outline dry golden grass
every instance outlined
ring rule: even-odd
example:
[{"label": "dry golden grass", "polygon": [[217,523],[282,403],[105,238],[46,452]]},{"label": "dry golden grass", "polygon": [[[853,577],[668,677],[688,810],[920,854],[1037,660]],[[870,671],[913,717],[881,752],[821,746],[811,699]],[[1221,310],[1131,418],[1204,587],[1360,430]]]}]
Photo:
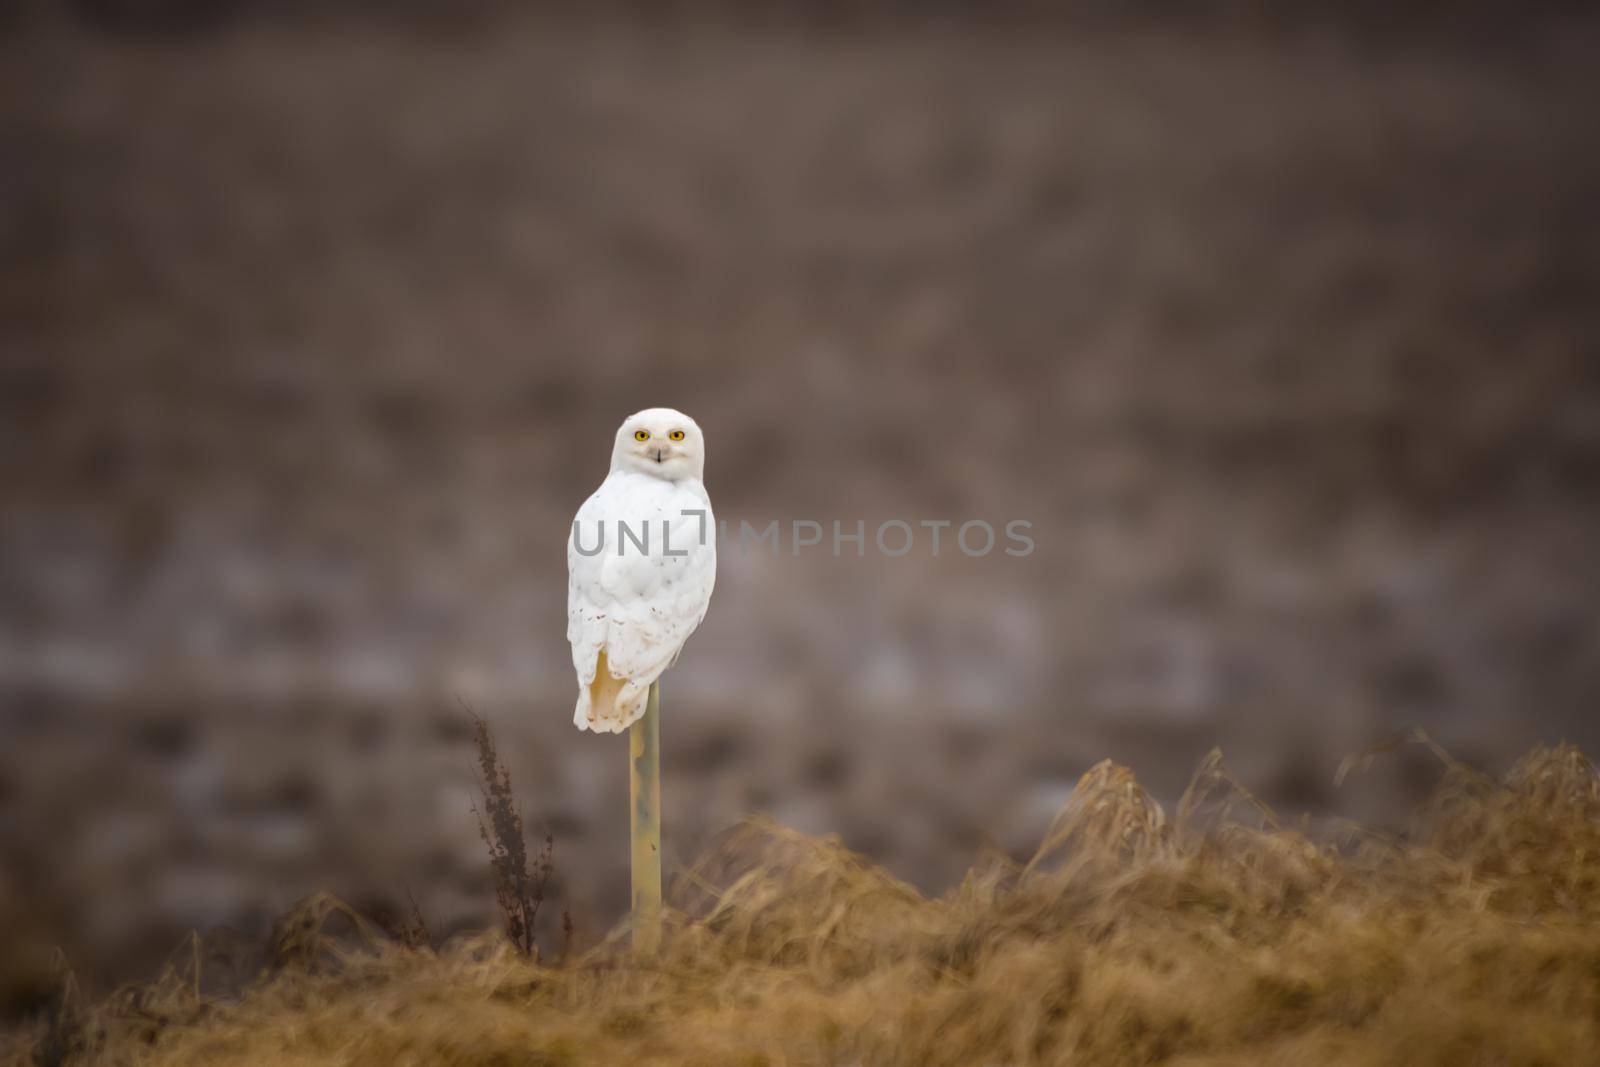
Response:
[{"label": "dry golden grass", "polygon": [[[1106,762],[1089,771],[1031,863],[986,859],[945,898],[929,900],[830,839],[817,840],[760,820],[743,825],[677,883],[665,951],[653,965],[633,965],[620,935],[565,964],[537,964],[497,934],[452,942],[437,951],[402,947],[322,897],[280,929],[282,964],[235,999],[205,1003],[183,965],[152,985],[75,1012],[38,1046],[47,1061],[164,1065],[659,1064],[1397,1064],[1600,1064],[1600,779],[1581,752],[1563,747],[1531,753],[1502,781],[1447,761],[1444,782],[1405,840],[1356,829],[1324,842],[1284,824],[1233,780],[1213,754],[1170,821],[1126,769]],[[26,1063],[43,1032],[27,1036],[6,1063]],[[354,933],[323,933],[328,919]]]}]

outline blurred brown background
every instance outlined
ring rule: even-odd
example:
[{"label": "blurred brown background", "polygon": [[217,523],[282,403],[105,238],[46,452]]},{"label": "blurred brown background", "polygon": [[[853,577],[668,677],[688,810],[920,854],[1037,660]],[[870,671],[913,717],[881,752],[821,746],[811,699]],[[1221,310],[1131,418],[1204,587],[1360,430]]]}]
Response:
[{"label": "blurred brown background", "polygon": [[752,810],[845,840],[934,892],[990,842],[1024,853],[1084,768],[1110,755],[1169,800],[1212,744],[1267,798],[1293,811],[1391,821],[1431,778],[1427,760],[1401,755],[1334,790],[1340,757],[1417,723],[1459,755],[1499,769],[1532,743],[1566,738],[1600,752],[1593,696],[1600,677],[1600,256],[1597,23],[1577,5],[1386,5],[906,5],[462,7],[38,0],[9,9],[0,36],[0,1010],[39,1002],[56,944],[91,981],[147,974],[191,927],[257,935],[294,899],[326,887],[371,910],[399,909],[411,891],[437,932],[490,922],[492,893],[475,826],[463,700],[496,728],[533,828],[554,831],[560,898],[591,942],[626,908],[625,743],[572,729],[563,546],[572,512],[604,474],[615,424],[644,405],[681,406],[706,427],[713,502],[726,520],[1031,520],[1033,556],[725,555],[710,616],[664,687],[668,862],[687,861],[714,831]]}]

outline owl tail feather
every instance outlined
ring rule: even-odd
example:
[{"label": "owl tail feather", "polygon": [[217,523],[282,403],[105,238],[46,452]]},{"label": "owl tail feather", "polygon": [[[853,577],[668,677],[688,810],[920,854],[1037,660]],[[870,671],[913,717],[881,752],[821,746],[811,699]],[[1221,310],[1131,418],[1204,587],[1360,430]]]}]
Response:
[{"label": "owl tail feather", "polygon": [[649,684],[655,679],[622,679],[610,673],[605,650],[601,648],[597,658],[594,680],[580,689],[574,715],[574,723],[581,730],[600,732],[621,733],[643,716],[647,704]]}]

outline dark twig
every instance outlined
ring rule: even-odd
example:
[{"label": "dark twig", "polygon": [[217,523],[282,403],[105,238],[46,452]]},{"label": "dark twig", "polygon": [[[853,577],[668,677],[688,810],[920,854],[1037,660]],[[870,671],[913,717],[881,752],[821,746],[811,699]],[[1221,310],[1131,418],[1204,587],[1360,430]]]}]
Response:
[{"label": "dark twig", "polygon": [[462,702],[473,723],[473,739],[478,755],[482,809],[474,804],[473,811],[478,820],[480,835],[487,846],[496,889],[497,900],[504,917],[508,937],[522,953],[539,958],[535,922],[553,871],[553,835],[546,833],[542,849],[530,862],[522,819],[517,809],[508,769],[501,763],[489,725]]}]

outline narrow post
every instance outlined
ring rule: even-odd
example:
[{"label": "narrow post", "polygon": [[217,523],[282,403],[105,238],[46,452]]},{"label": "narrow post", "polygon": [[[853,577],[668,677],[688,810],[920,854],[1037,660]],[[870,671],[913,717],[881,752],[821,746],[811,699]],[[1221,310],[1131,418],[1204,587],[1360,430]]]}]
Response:
[{"label": "narrow post", "polygon": [[661,871],[659,681],[650,686],[645,715],[630,727],[630,777],[632,880],[632,935],[635,954],[640,957],[654,956],[660,942],[662,897]]}]

